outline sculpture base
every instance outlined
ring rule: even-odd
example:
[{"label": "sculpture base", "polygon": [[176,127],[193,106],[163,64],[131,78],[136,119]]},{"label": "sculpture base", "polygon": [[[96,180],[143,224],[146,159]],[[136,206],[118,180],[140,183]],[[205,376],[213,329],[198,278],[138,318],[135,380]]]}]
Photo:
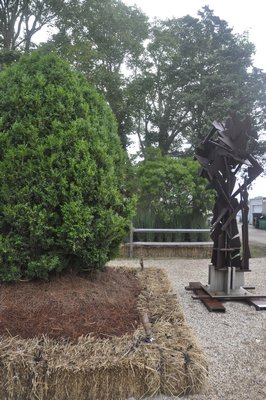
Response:
[{"label": "sculpture base", "polygon": [[225,312],[225,308],[222,303],[222,301],[238,300],[242,301],[245,300],[250,304],[255,306],[257,310],[266,310],[266,294],[257,294],[249,292],[247,289],[256,289],[253,287],[244,287],[244,273],[245,271],[237,269],[234,267],[230,267],[217,270],[213,265],[209,265],[209,274],[208,285],[203,285],[199,282],[189,282],[189,286],[185,290],[192,290],[196,296],[192,296],[193,299],[201,300],[202,303],[207,307],[209,311],[221,312]]},{"label": "sculpture base", "polygon": [[211,288],[207,285],[208,286],[202,286],[203,290],[207,293],[213,298],[224,300],[241,300],[241,298],[246,298],[257,297],[258,296],[248,291],[243,287],[237,288],[239,289],[230,290],[230,293],[226,293],[225,291],[213,291],[209,289]]},{"label": "sculpture base", "polygon": [[244,271],[240,270],[235,267],[228,267],[221,269],[216,269],[213,265],[209,265],[209,270],[208,285],[204,289],[213,297],[231,297],[235,295],[237,297],[241,296],[245,296],[249,293],[243,288],[244,284]]}]

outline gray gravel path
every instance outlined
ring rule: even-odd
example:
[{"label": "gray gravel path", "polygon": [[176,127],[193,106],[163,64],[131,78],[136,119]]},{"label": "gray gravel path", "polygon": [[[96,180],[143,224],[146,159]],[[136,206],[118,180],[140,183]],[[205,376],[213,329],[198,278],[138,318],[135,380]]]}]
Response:
[{"label": "gray gravel path", "polygon": [[[186,291],[185,287],[191,281],[200,281],[207,285],[209,260],[165,259],[150,259],[144,261],[144,267],[153,266],[165,269],[179,300],[182,304],[187,322],[193,329],[208,358],[209,364],[209,385],[205,394],[190,396],[183,396],[182,399],[213,400],[266,400],[266,311],[256,311],[254,307],[242,302],[225,302],[226,313],[210,313],[201,302],[191,298],[191,292]],[[245,286],[256,286],[255,293],[266,293],[266,259],[252,259],[250,263],[252,272],[245,274]],[[134,266],[139,267],[139,260],[118,259],[113,261],[108,265],[125,266]],[[157,396],[156,400],[178,399],[175,397]]]}]

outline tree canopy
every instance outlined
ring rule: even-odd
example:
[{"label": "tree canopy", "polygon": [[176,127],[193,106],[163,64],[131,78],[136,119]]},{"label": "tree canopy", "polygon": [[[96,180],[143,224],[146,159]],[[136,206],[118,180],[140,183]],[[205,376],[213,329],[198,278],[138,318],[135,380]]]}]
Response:
[{"label": "tree canopy", "polygon": [[40,31],[43,27],[53,23],[57,17],[61,12],[65,2],[62,0],[15,0],[0,0],[0,48],[7,50],[17,50],[22,49],[26,51],[29,51],[32,45],[32,39],[36,32]]},{"label": "tree canopy", "polygon": [[105,96],[116,116],[120,136],[125,148],[127,143],[127,136],[132,129],[130,110],[127,105],[124,91],[126,84],[126,78],[123,73],[137,62],[143,51],[143,41],[148,37],[148,19],[139,9],[125,5],[123,2],[115,0],[86,0],[82,1],[72,1],[69,6],[57,21],[58,33],[54,35],[48,45],[56,50],[60,55],[68,60],[77,70],[81,71],[88,80],[92,84]]},{"label": "tree canopy", "polygon": [[146,158],[135,167],[135,176],[136,182],[132,184],[137,188],[138,200],[138,212],[135,221],[138,226],[142,227],[149,224],[149,227],[198,227],[206,222],[206,215],[212,207],[213,195],[212,191],[205,191],[206,181],[199,176],[199,166],[197,162],[188,157],[179,159],[168,156],[163,156],[158,149],[150,149],[147,153]]},{"label": "tree canopy", "polygon": [[[198,14],[198,19],[190,16],[149,22],[147,16],[138,8],[129,6],[118,0],[104,0],[100,2],[95,0],[1,0],[0,5],[0,43],[2,61],[7,63],[17,58],[13,51],[28,51],[34,47],[33,35],[44,26],[52,26],[55,33],[45,46],[56,51],[63,57],[105,96],[116,116],[120,136],[124,147],[138,138],[142,152],[149,146],[159,147],[163,154],[181,155],[191,153],[194,147],[202,138],[213,121],[225,118],[230,110],[235,110],[252,118],[252,122],[258,131],[265,130],[266,100],[266,73],[253,66],[254,45],[248,40],[248,34],[235,34],[226,22],[218,17],[206,5]],[[265,151],[265,145],[258,149],[261,153]]]},{"label": "tree canopy", "polygon": [[[185,181],[177,170],[173,158],[186,158],[193,154],[194,148],[207,134],[214,120],[222,120],[227,117],[229,111],[237,111],[241,115],[250,117],[252,124],[259,133],[265,133],[266,123],[266,73],[255,67],[253,61],[255,47],[250,41],[247,33],[237,34],[207,6],[200,10],[197,18],[188,15],[181,18],[149,21],[146,15],[138,8],[129,6],[118,0],[0,0],[0,63],[7,65],[18,60],[20,53],[29,53],[36,47],[34,43],[34,34],[45,25],[53,28],[53,35],[41,46],[48,52],[53,51],[69,62],[73,70],[77,71],[104,96],[115,115],[120,139],[125,149],[131,143],[139,142],[141,158],[150,163],[150,174],[157,174],[156,170],[162,170],[163,159],[158,157],[151,162],[150,155],[154,148],[167,158],[164,162],[171,166],[183,184],[189,186],[191,182]],[[266,155],[266,141],[254,142],[254,150],[258,156]],[[139,193],[142,203],[146,204],[147,189],[142,181],[141,187],[146,193]],[[158,202],[157,207],[152,209],[157,213],[160,207],[163,216],[165,206],[162,202]],[[182,207],[176,195],[173,199]],[[174,203],[168,199],[167,203],[174,207]],[[137,191],[138,182],[134,180],[136,186],[133,191]],[[140,163],[139,171],[145,166]],[[166,215],[171,214],[168,208]],[[184,196],[186,200],[186,193],[183,189]],[[158,182],[163,178],[163,173]]]},{"label": "tree canopy", "polygon": [[228,24],[215,15],[208,7],[204,7],[199,13],[199,19],[188,16],[182,18],[163,21],[157,21],[152,25],[150,39],[135,77],[129,85],[129,90],[135,121],[135,129],[141,142],[141,149],[151,146],[159,147],[163,154],[171,154],[180,155],[187,152],[206,135],[213,120],[220,120],[225,118],[229,110],[236,110],[243,114],[251,117],[255,126],[258,130],[266,128],[266,74],[253,66],[252,59],[254,52],[254,47],[248,40],[247,35],[234,34]]}]

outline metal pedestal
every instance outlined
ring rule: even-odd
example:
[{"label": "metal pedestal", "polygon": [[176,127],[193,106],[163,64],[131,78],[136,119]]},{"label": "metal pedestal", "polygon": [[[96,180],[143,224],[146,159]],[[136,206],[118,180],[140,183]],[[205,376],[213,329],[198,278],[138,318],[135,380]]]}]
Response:
[{"label": "metal pedestal", "polygon": [[207,307],[209,311],[221,312],[225,312],[225,308],[221,301],[228,301],[233,300],[246,301],[258,310],[266,310],[266,294],[257,294],[249,292],[247,289],[256,289],[253,287],[244,287],[244,272],[248,272],[249,270],[244,271],[234,267],[230,267],[219,269],[215,269],[214,265],[209,265],[209,274],[208,285],[203,285],[199,282],[189,282],[189,286],[185,290],[192,290],[196,296],[192,296],[193,299],[201,300],[202,303]]},{"label": "metal pedestal", "polygon": [[237,267],[228,267],[220,269],[215,269],[214,265],[209,265],[209,270],[208,285],[203,288],[213,297],[221,298],[238,298],[242,296],[244,297],[251,294],[244,288],[244,271],[236,268]]}]

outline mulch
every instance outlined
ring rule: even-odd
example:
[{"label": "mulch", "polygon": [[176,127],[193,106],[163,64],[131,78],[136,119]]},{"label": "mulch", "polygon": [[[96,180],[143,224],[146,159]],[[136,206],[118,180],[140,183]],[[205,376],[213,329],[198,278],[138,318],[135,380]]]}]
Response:
[{"label": "mulch", "polygon": [[136,276],[130,271],[107,267],[103,270],[92,273],[85,273],[81,275],[70,273],[59,276],[52,276],[48,282],[40,281],[19,282],[10,284],[0,284],[0,335],[18,337],[26,339],[46,335],[51,338],[64,337],[74,339],[84,335],[92,334],[96,337],[120,336],[134,331],[139,322],[139,318],[137,310],[137,299],[141,289]]}]

